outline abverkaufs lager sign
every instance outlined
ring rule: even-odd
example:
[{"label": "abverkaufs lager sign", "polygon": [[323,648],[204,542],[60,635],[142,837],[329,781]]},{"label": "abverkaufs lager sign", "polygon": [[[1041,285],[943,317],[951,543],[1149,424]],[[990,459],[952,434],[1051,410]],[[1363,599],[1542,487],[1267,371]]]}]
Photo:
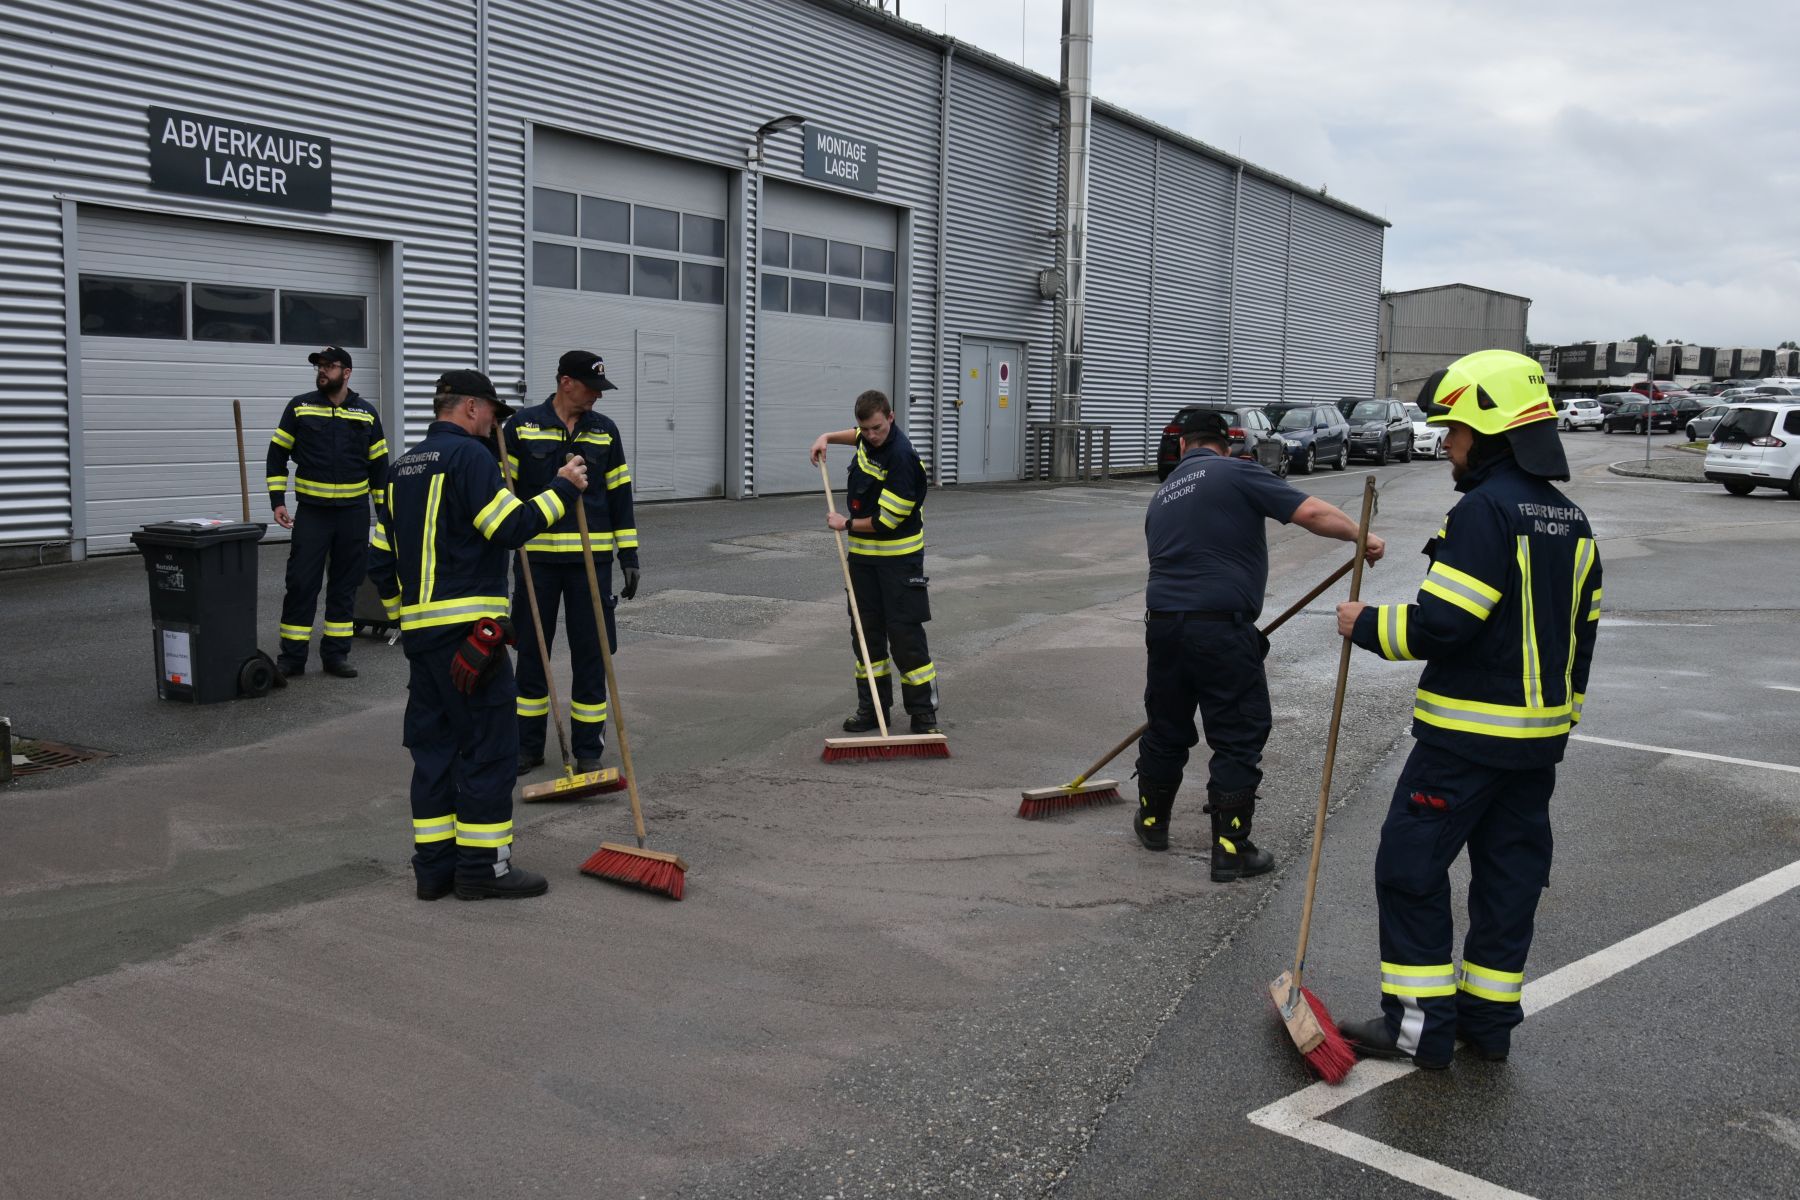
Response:
[{"label": "abverkaufs lager sign", "polygon": [[243,122],[148,106],[150,185],[156,190],[234,202],[321,212],[332,209],[330,140]]}]

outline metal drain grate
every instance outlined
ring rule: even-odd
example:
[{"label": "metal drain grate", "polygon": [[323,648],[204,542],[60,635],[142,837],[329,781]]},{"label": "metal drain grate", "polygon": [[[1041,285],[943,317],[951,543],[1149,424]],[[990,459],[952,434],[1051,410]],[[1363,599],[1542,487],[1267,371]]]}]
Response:
[{"label": "metal drain grate", "polygon": [[[49,741],[15,737],[12,746],[15,761],[12,766],[12,775],[17,778],[31,776],[101,758],[112,756],[112,752]],[[21,756],[25,761],[16,761]]]}]

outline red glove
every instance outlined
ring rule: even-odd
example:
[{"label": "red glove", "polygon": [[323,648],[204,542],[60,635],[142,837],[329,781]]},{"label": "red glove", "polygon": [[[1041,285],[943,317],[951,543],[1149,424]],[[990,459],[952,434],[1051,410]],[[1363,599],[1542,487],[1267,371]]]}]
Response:
[{"label": "red glove", "polygon": [[505,646],[511,643],[509,624],[493,618],[482,618],[476,622],[464,643],[458,648],[451,665],[451,678],[454,687],[463,695],[472,695],[487,683],[498,669],[505,656]]}]

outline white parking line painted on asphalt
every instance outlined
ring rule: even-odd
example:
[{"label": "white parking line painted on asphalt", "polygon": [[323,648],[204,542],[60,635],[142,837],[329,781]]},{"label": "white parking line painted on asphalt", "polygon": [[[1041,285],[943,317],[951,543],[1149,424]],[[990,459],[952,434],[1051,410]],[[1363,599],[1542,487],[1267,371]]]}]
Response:
[{"label": "white parking line painted on asphalt", "polygon": [[1673,756],[1686,757],[1765,769],[1781,772],[1800,774],[1800,766],[1745,759],[1703,752],[1677,749],[1586,735],[1576,733],[1570,735],[1572,740]]},{"label": "white parking line painted on asphalt", "polygon": [[1691,628],[1711,628],[1716,627],[1709,623],[1669,622],[1642,620],[1601,615],[1600,622],[1603,627],[1644,627],[1661,628],[1668,627]]},{"label": "white parking line painted on asphalt", "polygon": [[[1324,1122],[1321,1118],[1346,1104],[1418,1069],[1410,1064],[1391,1062],[1360,1062],[1344,1085],[1316,1083],[1247,1115],[1247,1119],[1261,1127],[1332,1152],[1456,1200],[1532,1200],[1527,1196]],[[1528,1014],[1544,1010],[1701,933],[1800,887],[1800,861],[1796,861],[1526,984],[1521,1004]],[[1627,743],[1605,743],[1655,750]]]},{"label": "white parking line painted on asphalt", "polygon": [[1790,692],[1800,692],[1800,686],[1773,684],[1766,684],[1765,687],[1774,690],[1778,690]]}]

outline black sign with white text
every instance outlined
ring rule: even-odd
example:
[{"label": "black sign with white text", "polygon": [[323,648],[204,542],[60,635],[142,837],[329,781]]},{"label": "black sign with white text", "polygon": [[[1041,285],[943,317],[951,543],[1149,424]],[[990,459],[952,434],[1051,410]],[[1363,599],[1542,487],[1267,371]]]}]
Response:
[{"label": "black sign with white text", "polygon": [[868,141],[836,133],[809,124],[804,127],[803,174],[806,178],[875,193],[878,186],[878,147]]},{"label": "black sign with white text", "polygon": [[157,190],[250,204],[323,212],[332,209],[330,140],[238,121],[148,106],[150,185]]}]

